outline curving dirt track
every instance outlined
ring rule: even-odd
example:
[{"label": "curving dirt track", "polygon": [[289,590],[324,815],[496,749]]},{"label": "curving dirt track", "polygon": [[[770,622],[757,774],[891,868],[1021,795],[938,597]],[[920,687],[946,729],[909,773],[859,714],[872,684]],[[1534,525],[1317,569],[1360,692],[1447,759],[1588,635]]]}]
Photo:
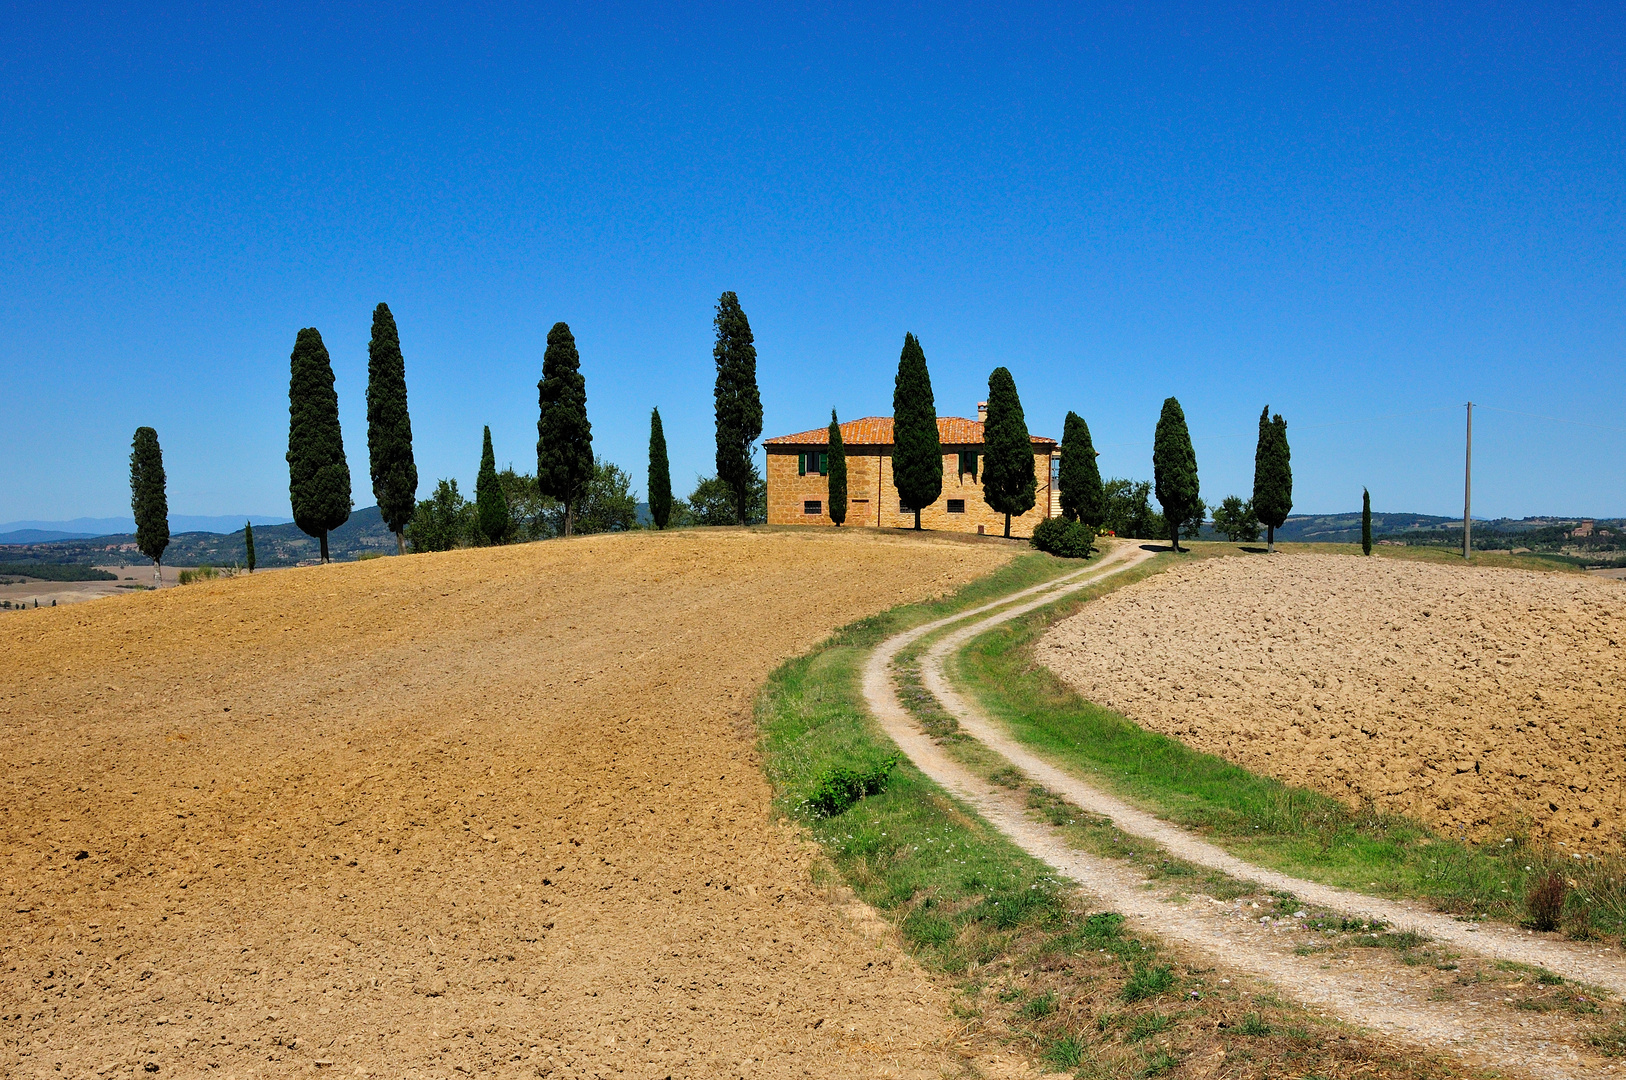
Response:
[{"label": "curving dirt track", "polygon": [[1325,555],[1282,554],[1205,560],[1179,567],[1110,595],[1045,634],[1036,656],[1084,697],[1251,769],[1346,798],[1361,798],[1476,837],[1513,824],[1586,849],[1619,848],[1626,828],[1626,772],[1619,752],[1626,733],[1626,594],[1620,583],[1588,577]]},{"label": "curving dirt track", "polygon": [[717,531],[624,535],[284,572],[13,616],[0,637],[0,1073],[10,1076],[281,1075],[329,1066],[342,1075],[936,1076],[953,1063],[942,996],[889,944],[864,939],[809,883],[806,849],[768,820],[768,791],[751,754],[750,699],[770,668],[856,617],[949,589],[1006,561],[1006,546],[820,531],[805,533]]}]

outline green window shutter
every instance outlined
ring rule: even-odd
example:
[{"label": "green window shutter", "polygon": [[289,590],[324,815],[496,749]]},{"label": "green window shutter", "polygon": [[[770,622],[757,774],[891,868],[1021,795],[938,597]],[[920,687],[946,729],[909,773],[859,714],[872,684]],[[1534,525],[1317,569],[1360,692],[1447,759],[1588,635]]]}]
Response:
[{"label": "green window shutter", "polygon": [[798,453],[798,476],[805,476],[807,471],[807,453]]},{"label": "green window shutter", "polygon": [[818,454],[819,462],[819,468],[818,470],[821,475],[828,475],[828,462],[829,456],[827,452],[821,452]]}]

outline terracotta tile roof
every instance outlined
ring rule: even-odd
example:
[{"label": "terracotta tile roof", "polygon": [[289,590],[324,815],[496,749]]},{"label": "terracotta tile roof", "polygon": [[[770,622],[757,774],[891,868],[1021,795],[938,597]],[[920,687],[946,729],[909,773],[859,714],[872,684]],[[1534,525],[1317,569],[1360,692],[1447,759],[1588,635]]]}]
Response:
[{"label": "terracotta tile roof", "polygon": [[[843,445],[893,445],[893,419],[889,417],[868,417],[840,424]],[[966,445],[980,445],[984,442],[983,422],[957,417],[937,417],[940,442],[945,446]],[[828,426],[799,433],[775,437],[764,441],[765,445],[803,446],[808,445],[828,445]],[[1055,446],[1056,440],[1041,436],[1030,436],[1034,444]]]}]

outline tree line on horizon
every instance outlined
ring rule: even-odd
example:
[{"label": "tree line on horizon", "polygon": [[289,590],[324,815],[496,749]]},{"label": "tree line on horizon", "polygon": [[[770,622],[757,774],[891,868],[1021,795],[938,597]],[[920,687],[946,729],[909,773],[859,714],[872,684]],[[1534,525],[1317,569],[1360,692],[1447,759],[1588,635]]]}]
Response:
[{"label": "tree line on horizon", "polygon": [[[384,302],[373,310],[367,393],[369,465],[375,499],[400,553],[512,542],[637,528],[636,503],[628,473],[594,453],[579,353],[568,324],[558,321],[547,334],[538,394],[537,470],[534,474],[497,469],[489,426],[485,427],[473,501],[464,498],[455,479],[441,479],[428,499],[419,500],[403,355],[393,314]],[[1065,417],[1059,476],[1061,517],[1042,523],[1034,542],[1049,550],[1087,553],[1097,533],[1167,538],[1178,552],[1181,536],[1196,537],[1209,509],[1200,498],[1196,458],[1181,405],[1166,398],[1154,435],[1152,482],[1101,478],[1087,423],[1073,410]],[[720,296],[714,315],[716,474],[699,478],[687,499],[673,496],[665,435],[658,407],[651,411],[647,507],[654,527],[753,523],[766,520],[766,485],[752,455],[763,423],[753,333],[735,292]],[[290,357],[289,498],[297,527],[319,541],[322,562],[329,562],[328,533],[347,522],[353,505],[331,360],[317,328],[302,328]],[[905,335],[894,385],[894,483],[902,505],[914,508],[914,529],[921,529],[921,511],[942,495],[943,461],[932,387],[923,348],[912,332]],[[1037,489],[1031,441],[1015,379],[1003,365],[990,373],[980,481],[986,503],[1005,518],[1004,536],[1009,537],[1012,519],[1034,508]],[[1270,549],[1291,508],[1291,468],[1285,421],[1265,408],[1260,418],[1252,497],[1229,496],[1212,511],[1215,529],[1234,541],[1255,540],[1264,525]],[[155,429],[143,427],[136,432],[131,459],[132,508],[137,520],[137,546],[158,565],[169,540],[164,473]],[[838,527],[847,520],[846,462],[837,413],[831,409],[828,512]],[[244,527],[249,571],[254,565],[252,529]]]}]

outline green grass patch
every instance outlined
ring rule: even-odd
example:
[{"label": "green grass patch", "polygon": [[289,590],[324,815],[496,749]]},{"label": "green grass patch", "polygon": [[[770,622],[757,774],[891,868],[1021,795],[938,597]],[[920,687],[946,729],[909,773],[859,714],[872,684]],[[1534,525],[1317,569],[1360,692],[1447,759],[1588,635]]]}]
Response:
[{"label": "green grass patch", "polygon": [[[1204,544],[1190,556],[1159,555],[1138,567],[980,635],[950,661],[956,679],[1029,748],[1131,803],[1202,835],[1241,858],[1309,879],[1378,895],[1424,899],[1450,914],[1520,923],[1529,917],[1528,899],[1534,886],[1555,871],[1577,884],[1567,894],[1561,925],[1574,936],[1626,934],[1626,859],[1603,856],[1580,861],[1559,850],[1531,843],[1517,829],[1507,829],[1500,840],[1480,844],[1438,832],[1408,817],[1359,806],[1262,776],[1136,724],[1117,713],[1085,701],[1032,659],[1033,645],[1050,625],[1080,610],[1089,601],[1188,559],[1236,553],[1237,545]],[[1393,549],[1390,558],[1422,557],[1420,549]],[[1341,545],[1294,545],[1318,550]]]}]

